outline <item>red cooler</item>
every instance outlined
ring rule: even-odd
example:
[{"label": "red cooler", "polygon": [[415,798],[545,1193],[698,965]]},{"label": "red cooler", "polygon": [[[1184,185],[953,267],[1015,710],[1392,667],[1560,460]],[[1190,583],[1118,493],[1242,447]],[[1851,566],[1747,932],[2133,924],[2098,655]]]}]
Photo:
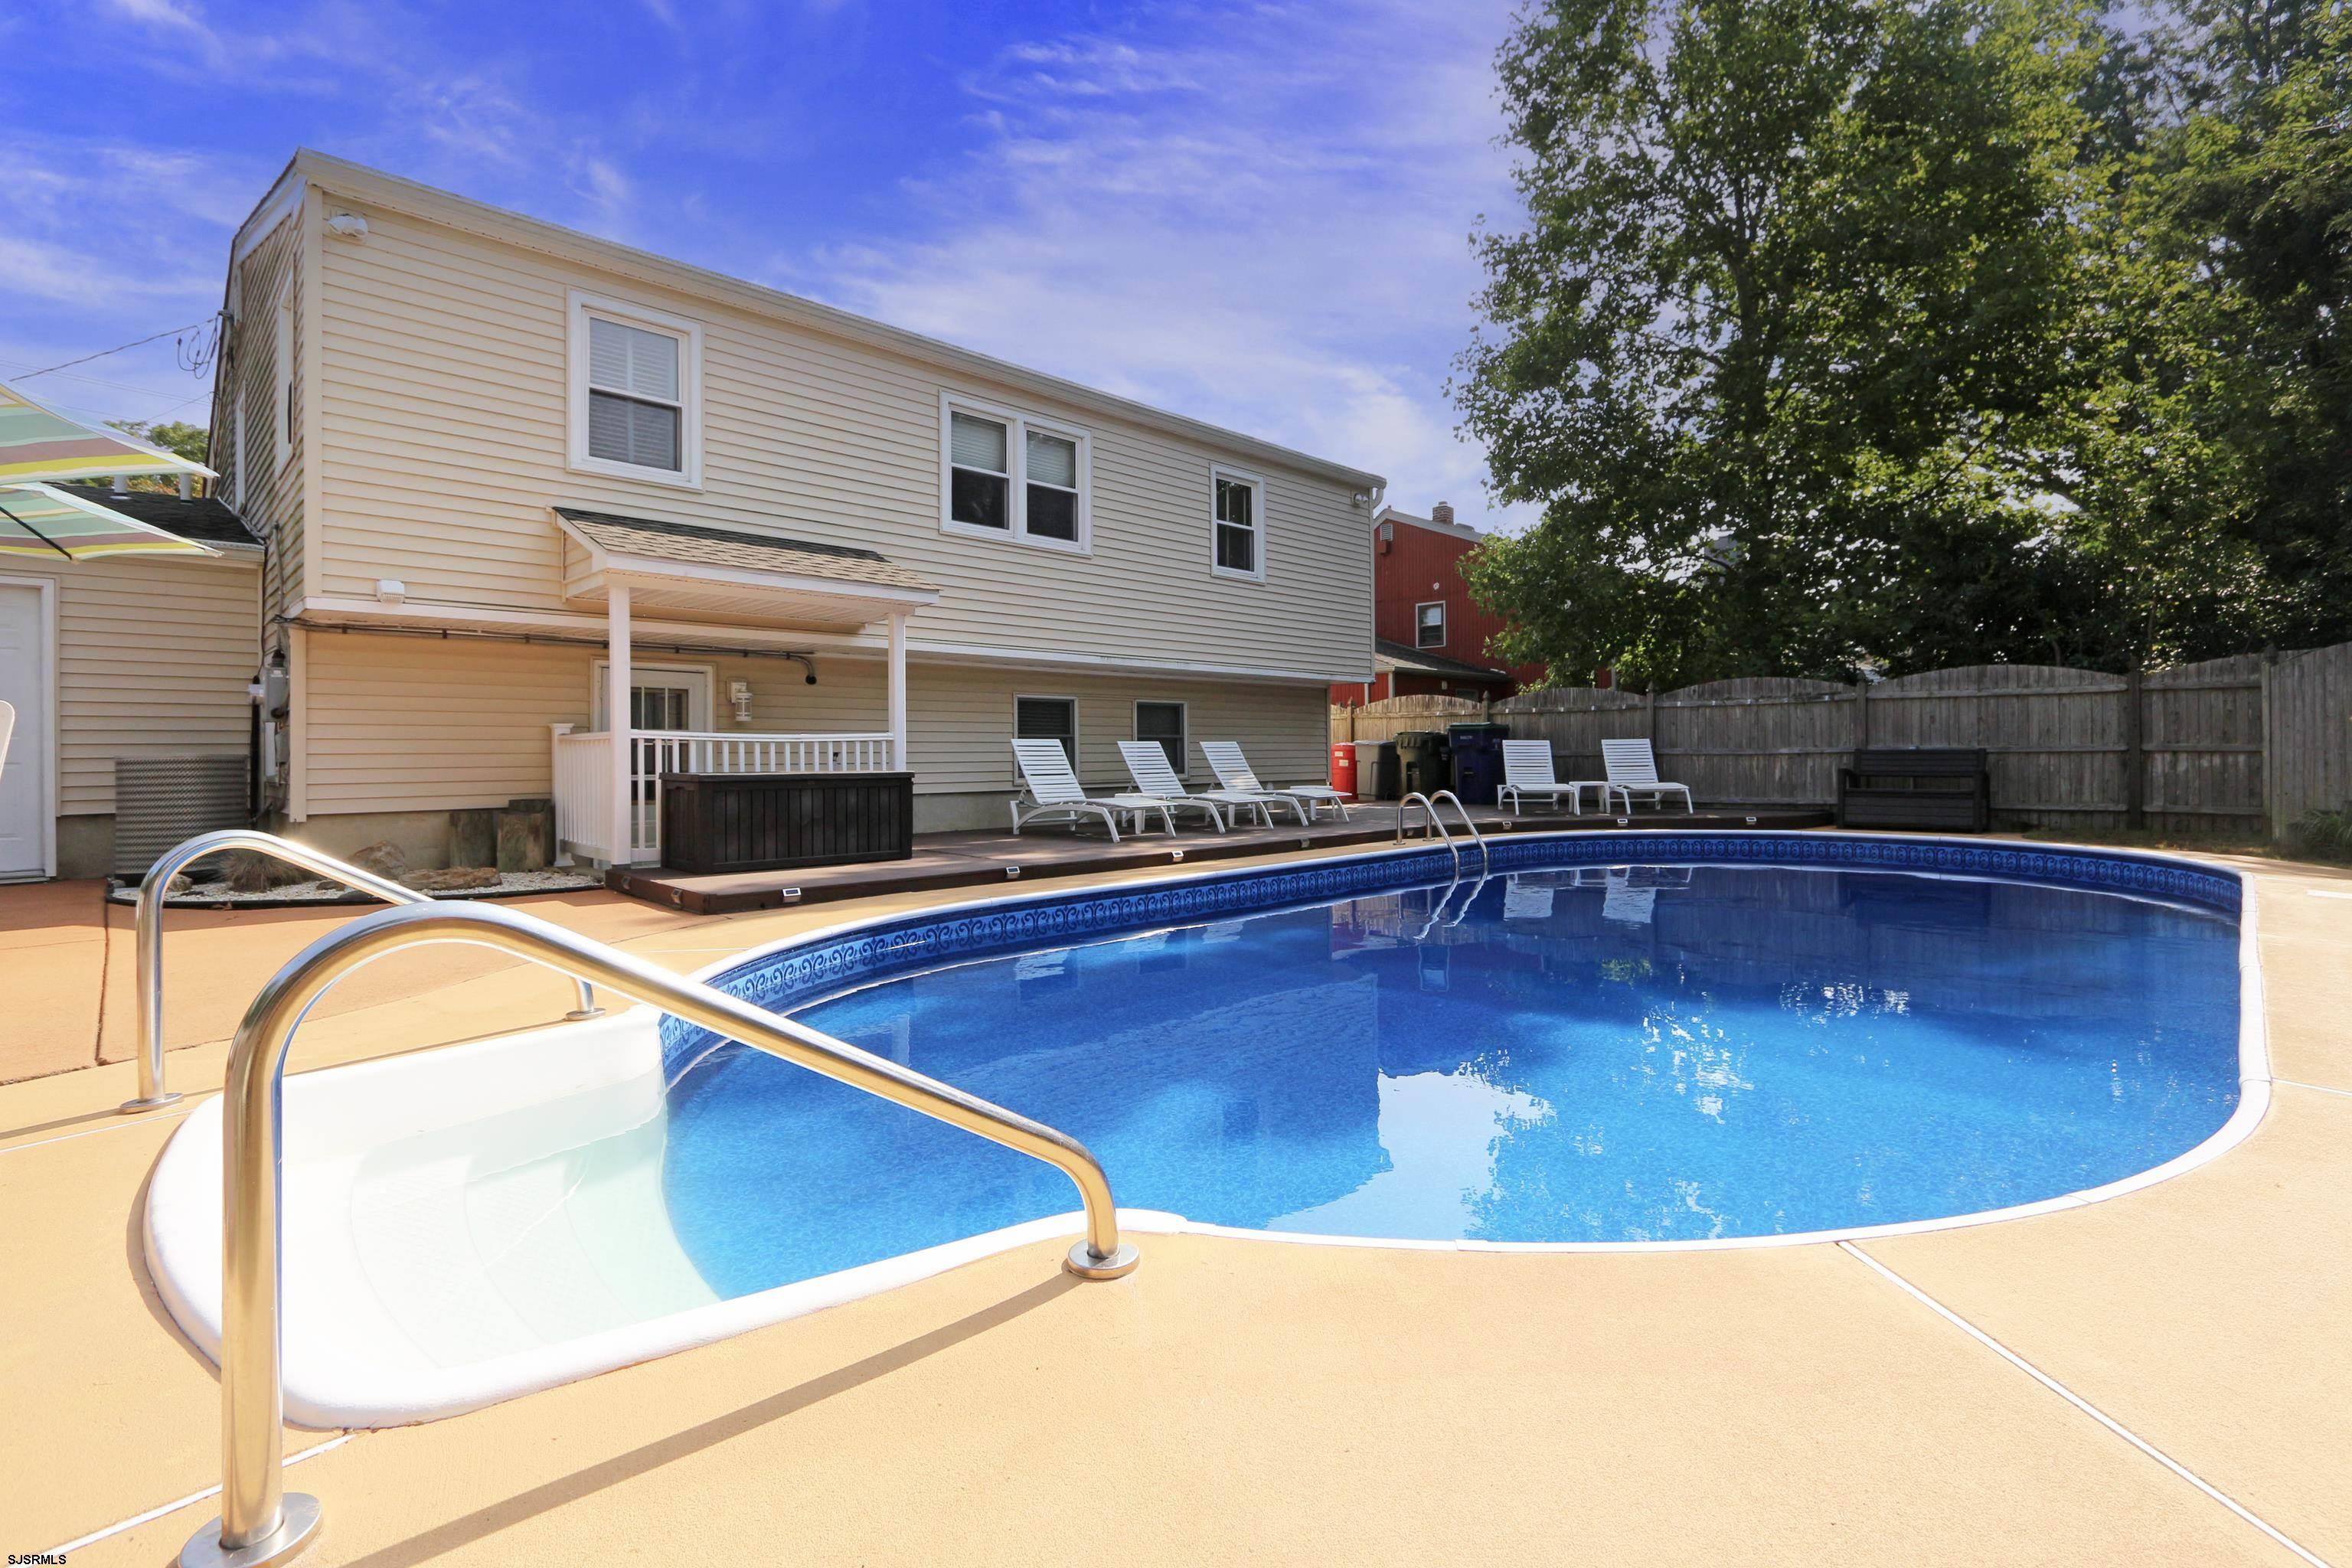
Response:
[{"label": "red cooler", "polygon": [[1330,744],[1329,751],[1330,784],[1343,794],[1352,796],[1356,794],[1356,752],[1352,742]]}]

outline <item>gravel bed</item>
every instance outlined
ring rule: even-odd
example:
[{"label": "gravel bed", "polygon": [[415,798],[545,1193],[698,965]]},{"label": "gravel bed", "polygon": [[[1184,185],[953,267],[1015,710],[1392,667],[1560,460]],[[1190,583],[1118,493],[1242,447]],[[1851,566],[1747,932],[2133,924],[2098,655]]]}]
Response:
[{"label": "gravel bed", "polygon": [[[247,893],[232,890],[225,881],[194,883],[187,891],[166,898],[166,907],[304,907],[341,904],[374,904],[373,897],[344,889],[340,884],[320,881],[291,883],[264,892]],[[581,890],[604,886],[601,874],[575,869],[548,869],[540,871],[502,873],[497,884],[483,888],[435,892],[428,897],[452,900],[495,899],[542,893]],[[137,888],[118,886],[109,891],[111,901],[135,903]]]}]

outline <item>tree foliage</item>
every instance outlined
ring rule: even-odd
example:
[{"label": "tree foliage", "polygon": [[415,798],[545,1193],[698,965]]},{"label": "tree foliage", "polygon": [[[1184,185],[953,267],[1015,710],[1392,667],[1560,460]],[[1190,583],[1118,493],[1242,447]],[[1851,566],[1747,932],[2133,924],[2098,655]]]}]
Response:
[{"label": "tree foliage", "polygon": [[[200,464],[205,461],[208,448],[208,433],[205,427],[182,421],[109,421],[110,426],[142,441]],[[160,476],[133,476],[128,483],[132,489],[161,491],[177,489],[177,479]]]},{"label": "tree foliage", "polygon": [[[2321,406],[2317,324],[2340,321],[2344,226],[2341,9],[2248,1],[2135,42],[2064,0],[1557,0],[1526,17],[1497,58],[1528,226],[1483,237],[1485,326],[1463,358],[1455,395],[1501,498],[1541,504],[1536,528],[1482,548],[1466,567],[1475,591],[1512,626],[1499,651],[1579,680],[1601,665],[1654,684],[1750,672],[1832,675],[2005,658],[2109,665],[2225,650],[2288,627],[2320,630],[2328,577],[2343,584],[2346,396]],[[2286,453],[2316,470],[2287,506],[2278,482]],[[2269,279],[2290,239],[2308,252]]]}]

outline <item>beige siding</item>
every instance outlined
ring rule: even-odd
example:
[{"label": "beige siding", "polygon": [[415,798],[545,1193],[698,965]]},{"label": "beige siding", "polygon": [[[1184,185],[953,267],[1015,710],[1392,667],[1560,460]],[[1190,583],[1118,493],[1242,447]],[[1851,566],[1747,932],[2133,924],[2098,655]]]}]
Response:
[{"label": "beige siding", "polygon": [[56,583],[57,732],[60,816],[106,815],[114,810],[112,765],[117,758],[243,754],[247,751],[250,702],[246,690],[257,664],[257,573],[249,564],[123,558],[45,568],[27,561],[11,561],[5,575],[48,577]]},{"label": "beige siding", "polygon": [[[1360,676],[1368,658],[1370,563],[1349,486],[947,373],[884,350],[655,289],[394,213],[362,208],[371,226],[365,244],[327,246],[315,304],[321,358],[320,581],[311,592],[372,599],[377,578],[402,578],[412,609],[445,605],[562,610],[559,536],[546,509],[557,501],[877,548],[942,585],[943,599],[910,625],[916,647],[980,647],[1340,677]],[[703,323],[704,490],[699,493],[566,470],[567,289],[630,300]],[[1092,440],[1093,554],[1080,558],[1008,542],[948,536],[940,528],[940,395],[950,391],[1087,429]],[[1218,461],[1267,479],[1267,583],[1241,582],[1211,574],[1210,468]]]},{"label": "beige siding", "polygon": [[[268,557],[262,586],[265,616],[276,616],[300,596],[303,514],[300,344],[307,326],[299,257],[300,216],[291,215],[257,246],[239,266],[237,307],[222,367],[228,420],[212,457],[222,476],[221,492],[254,533],[268,544]],[[291,449],[279,456],[285,438],[277,405],[278,312],[281,303],[294,306],[294,360],[288,395],[293,405]]]},{"label": "beige siding", "polygon": [[[551,794],[551,723],[589,723],[594,648],[316,630],[307,637],[310,815],[438,810],[494,805]],[[908,668],[910,759],[922,795],[1010,791],[1013,783],[1009,744],[1015,695],[1073,696],[1080,702],[1081,771],[1090,783],[1126,784],[1115,742],[1133,737],[1133,703],[1139,700],[1186,701],[1191,739],[1239,739],[1264,776],[1286,782],[1324,777],[1325,693],[1318,687],[1161,678],[1075,676],[918,662]],[[755,694],[750,731],[882,731],[887,724],[883,664],[871,658],[820,657],[818,685],[807,686],[800,666],[774,659],[644,654],[638,662],[711,668],[717,731],[736,731],[725,695],[730,679],[749,680]],[[1211,781],[1194,749],[1193,787]]]}]

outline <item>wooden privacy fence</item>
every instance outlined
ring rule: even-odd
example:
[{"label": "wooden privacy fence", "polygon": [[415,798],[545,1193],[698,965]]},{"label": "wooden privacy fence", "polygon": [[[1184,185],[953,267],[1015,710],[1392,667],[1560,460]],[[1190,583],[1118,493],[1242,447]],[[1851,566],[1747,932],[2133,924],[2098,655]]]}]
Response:
[{"label": "wooden privacy fence", "polygon": [[1723,805],[1824,806],[1834,801],[1837,768],[1859,747],[1973,747],[1989,752],[1995,816],[2005,824],[2074,827],[2143,826],[2167,831],[2278,831],[2308,809],[2342,807],[2352,795],[2352,643],[2305,654],[2236,656],[2181,668],[2121,676],[2058,667],[1997,665],[1947,669],[1862,685],[1774,678],[1728,679],[1654,695],[1576,688],[1536,690],[1488,705],[1458,697],[1406,697],[1329,711],[1332,741],[1389,740],[1399,732],[1484,717],[1509,724],[1514,737],[1549,740],[1561,777],[1601,777],[1601,741],[1645,736],[1654,742],[1662,774],[1688,784],[1700,800]]}]

